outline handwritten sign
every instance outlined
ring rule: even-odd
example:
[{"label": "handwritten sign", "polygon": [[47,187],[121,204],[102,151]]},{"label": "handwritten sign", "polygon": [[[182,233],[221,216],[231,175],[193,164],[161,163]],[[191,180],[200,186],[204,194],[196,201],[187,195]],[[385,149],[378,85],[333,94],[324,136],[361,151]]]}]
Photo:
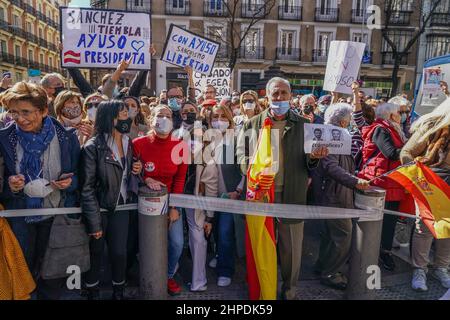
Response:
[{"label": "handwritten sign", "polygon": [[93,68],[116,68],[121,61],[132,59],[129,69],[142,69],[149,70],[151,66],[151,55],[149,51],[151,40],[151,31],[150,14],[143,13],[109,10],[66,7],[60,7],[61,23],[61,36],[63,47],[61,54],[62,67]]},{"label": "handwritten sign", "polygon": [[213,85],[216,90],[216,98],[221,99],[224,97],[231,96],[231,90],[230,86],[231,80],[231,68],[213,68],[210,76],[205,75],[194,71],[193,77],[196,90],[196,97],[199,93],[203,92],[207,85]]},{"label": "handwritten sign", "polygon": [[329,150],[330,154],[334,154],[351,155],[351,144],[352,140],[350,134],[346,129],[330,125],[308,124],[304,124],[304,145],[305,153],[311,153],[311,151],[321,146],[326,146]]},{"label": "handwritten sign", "polygon": [[188,66],[192,67],[193,71],[209,76],[211,74],[220,45],[216,42],[205,38],[172,24],[171,24],[164,48],[161,60],[177,66],[183,67]]},{"label": "handwritten sign", "polygon": [[327,91],[344,93],[345,94],[352,94],[351,85],[357,79],[362,59],[366,45],[365,43],[345,41],[332,41],[330,46],[326,71],[323,89]]}]

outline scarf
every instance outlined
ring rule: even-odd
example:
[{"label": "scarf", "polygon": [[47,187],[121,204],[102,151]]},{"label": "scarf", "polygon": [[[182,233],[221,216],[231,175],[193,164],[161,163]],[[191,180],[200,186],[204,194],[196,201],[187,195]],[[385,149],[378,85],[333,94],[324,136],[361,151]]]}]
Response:
[{"label": "scarf", "polygon": [[[27,132],[22,131],[16,123],[16,133],[18,138],[18,142],[23,150],[23,157],[20,163],[20,173],[25,176],[25,184],[31,181],[42,177],[42,166],[41,157],[50,144],[56,133],[55,128],[50,117],[46,117],[43,121],[41,131],[37,133]],[[43,204],[43,198],[31,198],[26,195],[26,208],[42,208]],[[33,217],[26,217],[26,221],[29,222],[39,221],[42,217],[37,216]]]}]

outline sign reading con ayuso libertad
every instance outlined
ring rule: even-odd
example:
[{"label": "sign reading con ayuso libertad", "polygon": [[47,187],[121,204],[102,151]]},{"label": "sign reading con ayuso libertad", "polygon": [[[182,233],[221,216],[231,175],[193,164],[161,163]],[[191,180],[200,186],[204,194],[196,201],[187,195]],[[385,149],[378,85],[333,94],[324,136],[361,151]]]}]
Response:
[{"label": "sign reading con ayuso libertad", "polygon": [[207,75],[211,74],[220,45],[220,44],[184,29],[173,24],[171,24],[165,44],[161,60],[174,65],[181,67],[189,66],[196,72]]},{"label": "sign reading con ayuso libertad", "polygon": [[351,155],[351,144],[352,140],[350,134],[346,129],[330,125],[308,124],[304,124],[304,145],[305,153],[310,153],[316,148],[324,146],[328,148],[330,154]]},{"label": "sign reading con ayuso libertad", "polygon": [[123,60],[132,60],[129,69],[142,69],[149,70],[151,66],[151,55],[149,51],[151,43],[151,31],[150,14],[139,12],[131,12],[112,10],[66,7],[60,7],[61,23],[61,36],[63,47],[61,54],[62,67],[93,68],[115,68]]}]

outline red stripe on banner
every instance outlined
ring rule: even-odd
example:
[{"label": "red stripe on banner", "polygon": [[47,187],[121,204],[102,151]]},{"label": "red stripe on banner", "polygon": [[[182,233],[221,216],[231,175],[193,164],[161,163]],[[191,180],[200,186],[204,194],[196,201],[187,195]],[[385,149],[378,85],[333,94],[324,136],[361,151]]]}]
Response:
[{"label": "red stripe on banner", "polygon": [[65,52],[64,55],[64,56],[69,55],[71,55],[75,57],[80,57],[81,54],[79,53],[77,53],[71,50],[69,50]]},{"label": "red stripe on banner", "polygon": [[80,64],[80,60],[78,60],[71,58],[64,58],[64,63],[67,63],[71,62],[76,64]]},{"label": "red stripe on banner", "polygon": [[274,219],[270,217],[266,217],[265,222],[265,226],[273,242],[276,244],[275,233]]},{"label": "red stripe on banner", "polygon": [[247,279],[249,298],[251,300],[260,300],[260,289],[259,280],[257,272],[255,260],[254,259],[252,245],[249,234],[248,224],[246,222],[245,229],[245,243],[246,253],[247,275]]}]

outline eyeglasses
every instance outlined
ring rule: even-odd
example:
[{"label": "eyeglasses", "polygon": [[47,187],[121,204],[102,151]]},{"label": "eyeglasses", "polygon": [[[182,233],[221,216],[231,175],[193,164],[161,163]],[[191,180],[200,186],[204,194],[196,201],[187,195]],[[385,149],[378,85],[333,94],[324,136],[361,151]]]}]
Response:
[{"label": "eyeglasses", "polygon": [[256,102],[252,99],[246,99],[248,100],[243,100],[242,103],[244,104],[248,103],[252,103]]},{"label": "eyeglasses", "polygon": [[14,111],[8,111],[8,114],[13,120],[17,120],[20,116],[26,119],[30,119],[32,115],[36,113],[36,112],[40,110],[32,110],[34,111],[28,110],[22,110],[18,112]]}]

